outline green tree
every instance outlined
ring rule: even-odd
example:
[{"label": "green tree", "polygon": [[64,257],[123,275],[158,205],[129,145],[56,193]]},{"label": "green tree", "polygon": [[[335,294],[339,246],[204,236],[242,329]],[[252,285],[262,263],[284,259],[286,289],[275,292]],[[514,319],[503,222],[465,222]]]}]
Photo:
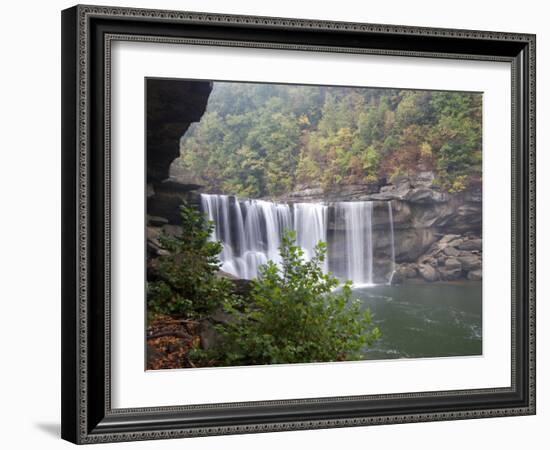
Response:
[{"label": "green tree", "polygon": [[361,359],[361,351],[380,337],[380,330],[373,325],[369,311],[361,311],[359,300],[352,299],[351,282],[346,282],[340,291],[334,291],[340,282],[329,274],[324,274],[321,269],[327,248],[324,243],[319,243],[312,259],[305,262],[302,249],[296,245],[294,232],[290,231],[283,237],[280,253],[282,258],[282,270],[271,261],[262,267],[260,277],[253,281],[250,297],[245,304],[227,302],[226,309],[232,319],[226,324],[217,326],[221,337],[220,346],[208,356],[226,365],[294,363],[337,361]]},{"label": "green tree", "polygon": [[481,181],[481,95],[473,93],[317,86],[298,86],[248,83],[215,83],[206,112],[200,123],[191,127],[182,140],[179,166],[200,179],[207,190],[249,197],[279,196],[295,189],[298,185],[319,186],[327,190],[337,185],[370,183],[399,174],[412,176],[419,171],[432,170],[436,176],[436,182],[444,189],[455,193]]},{"label": "green tree", "polygon": [[227,301],[237,301],[236,297],[232,292],[232,286],[230,281],[216,275],[220,266],[219,255],[222,249],[221,243],[209,240],[214,226],[197,210],[185,204],[181,206],[182,228],[182,234],[173,237],[165,235],[160,238],[162,247],[170,253],[155,260],[155,280],[147,283],[147,308],[149,319],[162,314],[200,319],[207,316],[220,307]]},{"label": "green tree", "polygon": [[432,146],[436,151],[437,158],[436,168],[441,186],[451,192],[459,191],[464,189],[473,182],[480,181],[481,175],[481,153],[482,149],[481,134],[481,95],[467,95],[463,93],[442,92],[433,94],[431,102],[436,115],[437,121],[431,131],[432,139]]}]

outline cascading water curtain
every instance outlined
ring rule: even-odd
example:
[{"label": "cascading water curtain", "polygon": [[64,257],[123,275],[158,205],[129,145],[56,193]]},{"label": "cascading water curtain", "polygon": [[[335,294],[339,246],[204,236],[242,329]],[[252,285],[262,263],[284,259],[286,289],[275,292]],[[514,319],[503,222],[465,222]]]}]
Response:
[{"label": "cascading water curtain", "polygon": [[[337,202],[333,204],[335,225],[340,231],[338,237],[328,238],[328,205],[319,202],[286,204],[259,200],[240,200],[236,197],[224,195],[201,194],[201,206],[207,218],[215,223],[215,230],[210,239],[222,242],[224,248],[220,256],[222,270],[238,278],[251,279],[257,277],[259,267],[270,260],[277,264],[281,262],[279,250],[283,233],[289,229],[295,230],[297,235],[297,244],[303,249],[305,258],[309,260],[313,256],[315,247],[319,241],[325,242],[332,251],[328,253],[323,266],[325,272],[331,271],[341,280],[351,279],[355,285],[369,286],[374,284],[374,253],[372,220],[373,212],[373,201]],[[388,202],[388,214],[391,254],[391,270],[387,283],[391,283],[391,279],[395,270],[395,254],[392,205]],[[337,255],[331,261],[330,254]]]},{"label": "cascading water curtain", "polygon": [[356,201],[352,202],[340,202],[335,204],[335,220],[344,231],[344,246],[340,243],[334,243],[341,246],[340,253],[345,252],[345,258],[340,258],[340,260],[334,264],[336,276],[343,280],[352,280],[355,285],[373,285],[373,252],[372,229],[372,202],[368,201]]},{"label": "cascading water curtain", "polygon": [[[308,260],[314,256],[315,248],[319,241],[327,243],[327,215],[328,207],[320,203],[296,203],[293,205],[294,211],[294,228],[297,234],[297,244],[303,249],[305,258]],[[323,270],[326,274],[328,266],[328,258],[325,258],[323,265]]]},{"label": "cascading water curtain", "polygon": [[395,248],[394,229],[392,203],[391,201],[387,202],[388,206],[388,215],[390,230],[390,235],[391,257],[391,271],[390,275],[388,279],[388,285],[391,285],[392,283],[396,268],[395,263]]}]

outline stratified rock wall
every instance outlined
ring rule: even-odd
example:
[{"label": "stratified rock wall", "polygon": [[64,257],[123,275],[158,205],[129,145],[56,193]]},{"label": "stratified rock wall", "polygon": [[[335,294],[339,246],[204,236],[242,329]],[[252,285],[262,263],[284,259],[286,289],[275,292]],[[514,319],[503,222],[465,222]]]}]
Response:
[{"label": "stratified rock wall", "polygon": [[213,83],[206,81],[177,80],[157,79],[151,78],[146,81],[147,115],[147,180],[148,184],[161,182],[169,177],[169,169],[174,159],[178,157],[180,153],[179,142],[181,138],[193,122],[198,122],[205,111]]},{"label": "stratified rock wall", "polygon": [[180,223],[179,208],[183,200],[190,201],[197,198],[195,192],[200,186],[191,180],[179,180],[170,178],[170,167],[173,161],[180,153],[180,140],[191,124],[200,120],[206,109],[212,86],[212,82],[202,81],[155,79],[148,79],[146,83],[147,115],[147,146],[146,150],[147,160],[147,235],[148,269],[151,274],[154,258],[163,253],[158,238],[161,232],[170,232],[171,228]]},{"label": "stratified rock wall", "polygon": [[[482,239],[482,197],[480,188],[471,188],[463,192],[453,193],[442,192],[434,183],[434,175],[430,172],[421,172],[413,178],[401,177],[388,184],[357,185],[340,187],[326,194],[321,188],[309,187],[289,194],[282,200],[290,202],[325,201],[331,202],[351,200],[358,201],[373,201],[373,232],[374,256],[376,260],[382,261],[390,258],[391,246],[388,230],[387,202],[392,201],[396,270],[393,282],[400,282],[410,278],[421,278],[427,281],[467,279],[476,280],[481,279]],[[342,232],[337,225],[329,220],[329,233],[335,237]]]}]

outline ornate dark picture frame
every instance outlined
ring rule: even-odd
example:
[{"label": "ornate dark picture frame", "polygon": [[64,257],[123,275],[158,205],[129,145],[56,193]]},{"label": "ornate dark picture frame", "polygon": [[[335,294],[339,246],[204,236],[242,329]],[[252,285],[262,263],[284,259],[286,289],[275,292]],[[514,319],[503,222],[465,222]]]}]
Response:
[{"label": "ornate dark picture frame", "polygon": [[[75,444],[321,428],[535,414],[535,35],[320,21],[89,6],[76,6],[62,12],[62,360],[62,437]],[[512,69],[512,334],[512,385],[504,388],[286,400],[242,403],[125,409],[111,408],[110,292],[110,45],[116,40],[331,52],[340,52],[510,62]]]}]

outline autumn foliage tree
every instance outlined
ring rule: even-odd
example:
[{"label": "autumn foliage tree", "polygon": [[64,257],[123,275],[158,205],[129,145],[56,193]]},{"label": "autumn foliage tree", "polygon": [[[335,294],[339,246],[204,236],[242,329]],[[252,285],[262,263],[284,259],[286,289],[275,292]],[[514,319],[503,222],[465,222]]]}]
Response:
[{"label": "autumn foliage tree", "polygon": [[440,188],[455,193],[481,181],[481,131],[482,95],[477,93],[280,85],[239,83],[216,83],[206,112],[200,122],[191,128],[182,140],[181,157],[177,162],[179,168],[200,177],[209,190],[251,197],[277,196],[301,186],[320,186],[326,190],[339,185],[371,183],[401,175],[412,175],[421,170],[433,170]]}]

